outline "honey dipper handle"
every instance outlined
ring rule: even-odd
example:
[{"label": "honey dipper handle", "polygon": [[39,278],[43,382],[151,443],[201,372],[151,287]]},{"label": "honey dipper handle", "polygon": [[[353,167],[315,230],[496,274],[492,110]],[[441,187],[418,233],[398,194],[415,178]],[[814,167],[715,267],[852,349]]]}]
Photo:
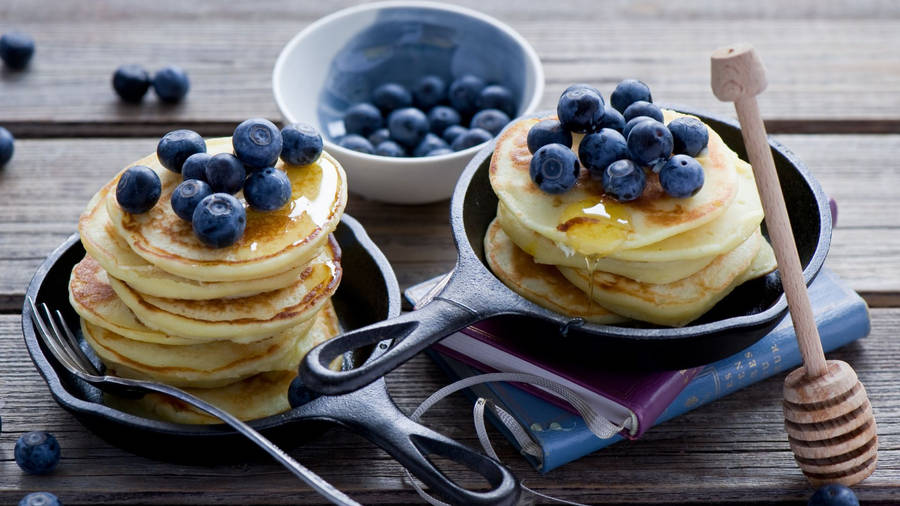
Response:
[{"label": "honey dipper handle", "polygon": [[750,164],[752,165],[764,210],[767,229],[775,254],[807,376],[813,378],[824,375],[827,371],[825,358],[808,295],[790,221],[762,119],[759,112],[756,96],[765,89],[767,83],[763,66],[753,48],[747,45],[733,45],[715,50],[711,59],[711,81],[714,94],[721,100],[734,102]]}]

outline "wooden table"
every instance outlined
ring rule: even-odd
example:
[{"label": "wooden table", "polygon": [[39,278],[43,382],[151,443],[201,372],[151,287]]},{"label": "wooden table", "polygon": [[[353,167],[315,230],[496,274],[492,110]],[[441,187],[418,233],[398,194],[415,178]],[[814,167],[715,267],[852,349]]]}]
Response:
[{"label": "wooden table", "polygon": [[[55,404],[27,356],[21,336],[20,313],[25,287],[35,268],[54,247],[75,230],[76,218],[92,193],[126,163],[153,151],[159,136],[176,127],[193,128],[205,136],[229,134],[237,123],[249,117],[280,119],[270,89],[271,68],[281,46],[297,31],[325,14],[355,2],[155,0],[151,2],[6,0],[0,4],[0,32],[16,26],[37,39],[36,59],[25,73],[0,72],[0,121],[18,137],[15,159],[0,174],[0,416],[0,504],[15,504],[27,491],[53,490],[67,504],[286,504],[319,502],[319,498],[278,466],[267,461],[209,467],[173,465],[138,457],[104,443]],[[900,346],[895,338],[900,320],[900,134],[900,4],[886,1],[792,1],[723,2],[646,0],[637,2],[467,0],[462,3],[507,21],[536,47],[548,77],[543,106],[552,107],[561,89],[574,82],[592,82],[607,94],[621,78],[638,77],[651,85],[655,99],[731,116],[730,105],[717,102],[709,90],[709,54],[715,47],[739,40],[753,42],[769,68],[770,87],[760,100],[770,131],[804,160],[841,208],[827,265],[850,283],[871,304],[872,336],[830,355],[851,362],[867,388],[879,423],[880,457],[877,473],[855,489],[865,504],[900,504]],[[500,444],[500,456],[529,487],[570,500],[594,503],[800,503],[812,493],[793,462],[782,426],[779,375],[651,430],[641,441],[618,444],[543,476],[534,471],[505,442]],[[352,196],[348,211],[361,221],[392,262],[403,288],[448,270],[454,259],[446,202],[416,207],[390,206]],[[290,453],[330,481],[364,503],[403,503],[420,501],[387,454],[354,435],[335,431]],[[186,102],[163,107],[152,97],[139,107],[121,105],[108,85],[116,66],[133,61],[153,69],[172,63],[186,68],[194,84]],[[53,475],[40,477],[24,476],[11,457],[17,436],[37,428],[54,432],[63,447],[63,462]],[[419,356],[387,377],[396,403],[408,411],[447,380],[428,359]],[[476,447],[466,399],[458,395],[437,406],[426,420],[435,429]]]}]

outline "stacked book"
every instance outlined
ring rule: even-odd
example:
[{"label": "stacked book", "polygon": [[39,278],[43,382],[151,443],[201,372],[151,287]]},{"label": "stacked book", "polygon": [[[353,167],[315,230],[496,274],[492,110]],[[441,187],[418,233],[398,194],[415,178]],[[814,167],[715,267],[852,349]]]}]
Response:
[{"label": "stacked book", "polygon": [[[466,393],[473,399],[486,398],[514,417],[533,442],[532,450],[523,454],[539,471],[545,472],[621,440],[637,438],[651,427],[771,376],[797,367],[802,361],[789,315],[774,330],[753,345],[732,356],[704,366],[687,370],[625,373],[600,370],[538,353],[523,347],[500,319],[487,320],[446,337],[429,351],[429,356],[454,380],[491,372],[512,372],[536,375],[566,387],[587,402],[595,411],[622,430],[611,438],[600,438],[591,431],[583,419],[567,402],[548,390],[522,383],[485,383],[470,387]],[[809,290],[824,350],[828,352],[869,334],[870,327],[868,309],[864,301],[829,270],[823,268]],[[412,304],[422,303],[442,278],[436,278],[409,288],[404,294]],[[489,413],[492,422],[521,450],[520,442],[503,422]]]}]

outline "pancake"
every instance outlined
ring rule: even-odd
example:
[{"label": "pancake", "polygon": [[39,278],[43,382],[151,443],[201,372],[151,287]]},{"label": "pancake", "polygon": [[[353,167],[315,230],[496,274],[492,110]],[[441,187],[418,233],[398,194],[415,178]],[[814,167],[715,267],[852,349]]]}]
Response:
[{"label": "pancake", "polygon": [[[186,391],[223,409],[245,421],[261,418],[284,412],[291,409],[286,396],[290,383],[297,374],[295,368],[288,371],[275,371],[263,373],[223,387],[206,389],[198,388],[187,388]],[[178,423],[195,424],[207,424],[220,423],[218,419],[212,417],[190,406],[168,396],[152,393],[138,399],[126,399],[108,394],[104,394],[104,402],[116,408],[142,416]],[[307,339],[299,350],[301,357],[305,355],[312,347],[338,334],[340,331],[336,314],[329,303],[318,315]],[[331,365],[332,370],[339,370],[341,363],[339,356]]]},{"label": "pancake", "polygon": [[341,278],[340,249],[332,237],[327,247],[315,260],[308,265],[299,279],[289,287],[248,297],[205,300],[186,300],[145,295],[138,292],[120,280],[109,276],[109,284],[118,296],[144,325],[167,334],[190,338],[209,339],[241,339],[246,341],[266,338],[313,316],[336,290]]},{"label": "pancake", "polygon": [[115,277],[127,283],[141,293],[164,297],[175,294],[182,299],[211,299],[229,297],[244,297],[289,286],[299,277],[306,265],[300,264],[282,273],[267,277],[240,281],[211,282],[193,280],[172,274],[157,267],[135,253],[116,233],[110,221],[106,206],[106,195],[114,189],[112,182],[104,186],[91,200],[79,221],[79,230],[82,243],[89,254],[107,271]]},{"label": "pancake", "polygon": [[[765,272],[765,259],[772,259],[769,270],[774,269],[774,256],[769,245],[757,231],[735,249],[718,257],[705,268],[684,279],[669,284],[654,284],[642,283],[617,275],[596,271],[591,276],[587,270],[559,266],[559,271],[573,284],[592,297],[597,303],[619,314],[639,320],[666,326],[682,326],[696,319],[710,309],[738,285],[749,279]],[[753,269],[754,262],[762,249],[762,257]]]},{"label": "pancake", "polygon": [[626,319],[607,310],[591,300],[586,294],[566,280],[555,267],[536,263],[509,238],[496,218],[489,226],[484,242],[486,260],[493,273],[511,289],[531,301],[541,306],[572,317],[580,317],[589,322],[603,324],[622,322]]},{"label": "pancake", "polygon": [[[162,191],[158,204],[147,213],[135,214],[124,212],[115,200],[115,192],[107,192],[106,207],[115,230],[135,253],[163,270],[182,277],[203,281],[237,281],[268,277],[307,263],[316,256],[339,221],[347,200],[346,176],[340,164],[324,151],[315,163],[305,166],[291,166],[279,161],[276,166],[285,170],[292,184],[292,202],[277,211],[261,212],[248,208],[245,234],[234,245],[219,249],[207,247],[196,238],[189,223],[177,217],[171,209],[170,200],[172,191],[182,180],[181,176],[164,168],[153,154],[131,164],[146,165],[158,174],[162,183]],[[207,140],[207,152],[214,154],[233,151],[230,137]],[[247,206],[241,192],[234,195]],[[117,185],[121,172],[110,184]]]},{"label": "pancake", "polygon": [[[532,181],[529,175],[529,164],[532,157],[526,146],[527,132],[540,118],[523,118],[508,126],[497,140],[490,168],[490,183],[501,202],[528,228],[567,249],[582,255],[614,256],[624,260],[648,261],[648,258],[623,258],[614,255],[618,252],[644,247],[696,228],[714,220],[723,214],[735,199],[738,191],[738,178],[735,166],[737,157],[711,128],[708,146],[696,159],[703,166],[705,177],[704,187],[693,197],[683,199],[669,197],[663,192],[656,175],[651,173],[643,196],[624,205],[604,195],[599,184],[592,180],[588,171],[584,168],[575,186],[565,193],[553,195],[543,192]],[[683,115],[667,110],[663,112],[667,122]],[[694,257],[710,256],[705,252]]]}]

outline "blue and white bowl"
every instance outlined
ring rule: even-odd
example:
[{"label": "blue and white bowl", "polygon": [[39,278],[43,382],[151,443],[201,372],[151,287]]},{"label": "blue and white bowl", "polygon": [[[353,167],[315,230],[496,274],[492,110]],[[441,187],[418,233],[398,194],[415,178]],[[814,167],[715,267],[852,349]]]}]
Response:
[{"label": "blue and white bowl", "polygon": [[496,19],[466,8],[432,2],[394,1],[363,5],[342,10],[318,20],[299,33],[285,46],[277,59],[273,73],[274,97],[286,122],[308,122],[319,128],[325,140],[325,149],[341,162],[348,174],[350,191],[379,201],[407,204],[418,204],[439,201],[450,197],[457,179],[470,159],[482,146],[439,156],[412,158],[396,158],[365,154],[341,147],[335,142],[343,133],[342,112],[355,103],[368,100],[372,90],[384,82],[397,82],[409,87],[420,77],[430,74],[442,76],[448,84],[457,77],[470,73],[510,89],[517,99],[519,116],[533,112],[541,99],[544,85],[543,69],[535,51],[518,33]]}]

